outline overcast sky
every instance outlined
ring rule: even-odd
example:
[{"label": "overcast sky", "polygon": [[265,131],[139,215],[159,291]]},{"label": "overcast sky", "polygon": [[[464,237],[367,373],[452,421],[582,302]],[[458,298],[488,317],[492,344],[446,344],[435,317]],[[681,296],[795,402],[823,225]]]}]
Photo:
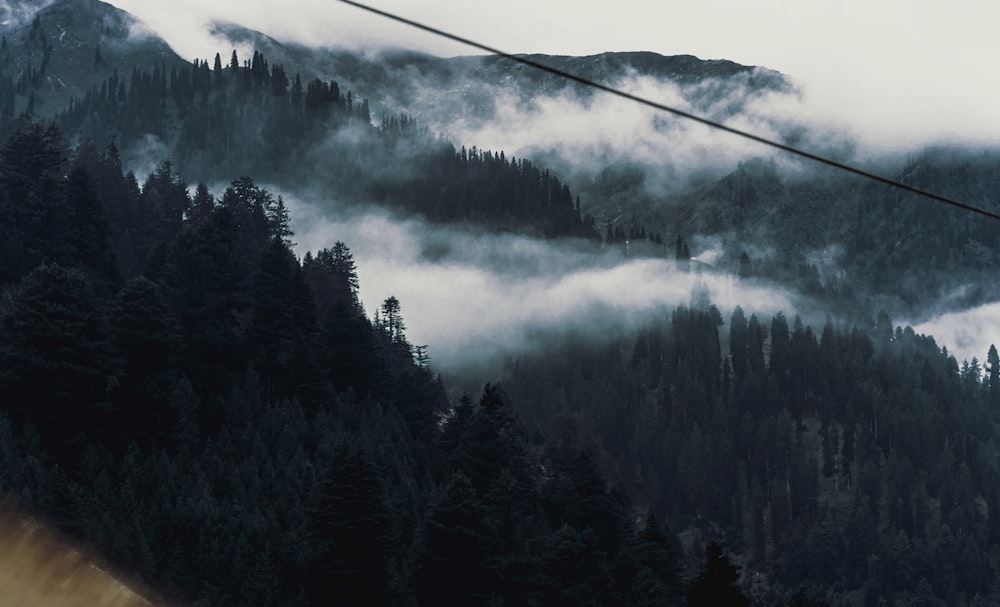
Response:
[{"label": "overcast sky", "polygon": [[[691,54],[704,58],[722,58],[772,68],[795,77],[803,85],[807,108],[820,119],[839,119],[878,137],[923,143],[929,139],[1000,142],[1000,36],[995,35],[1000,5],[979,0],[705,0],[696,2],[624,0],[596,3],[561,0],[461,0],[369,0],[375,6],[470,37],[510,52],[539,52],[557,54],[591,54],[605,51],[648,50],[666,54]],[[281,1],[207,0],[113,0],[116,5],[141,17],[187,58],[211,58],[220,46],[207,38],[200,26],[210,19],[229,20],[264,32],[276,38],[316,45],[364,49],[392,46],[416,49],[443,55],[470,54],[469,49],[364,13],[334,0],[285,0]]]}]

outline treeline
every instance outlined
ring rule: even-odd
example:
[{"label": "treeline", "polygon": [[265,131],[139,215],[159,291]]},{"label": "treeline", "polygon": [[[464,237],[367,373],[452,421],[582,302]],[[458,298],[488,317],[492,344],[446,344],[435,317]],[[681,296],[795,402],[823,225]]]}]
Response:
[{"label": "treeline", "polygon": [[556,176],[526,160],[507,159],[500,154],[461,149],[421,128],[411,116],[386,116],[373,125],[368,100],[341,89],[337,81],[303,80],[300,74],[289,75],[281,64],[270,64],[260,52],[241,65],[235,51],[226,66],[217,54],[211,70],[207,61],[195,60],[188,69],[158,65],[150,71],[134,69],[128,78],[116,73],[60,114],[56,122],[62,131],[98,141],[117,132],[123,148],[136,149],[153,141],[168,148],[180,171],[206,181],[220,175],[247,171],[276,184],[314,183],[318,187],[331,188],[342,201],[367,204],[374,202],[421,215],[435,221],[468,222],[490,228],[533,232],[547,236],[569,236],[600,239],[593,218],[581,211],[579,202]]},{"label": "treeline", "polygon": [[390,296],[370,318],[360,304],[358,275],[350,249],[342,242],[297,260],[290,247],[291,232],[282,200],[247,178],[237,179],[217,197],[201,184],[193,191],[166,163],[140,186],[122,170],[114,144],[102,153],[84,145],[70,154],[55,129],[21,121],[0,149],[0,232],[4,245],[0,329],[0,491],[14,503],[87,544],[170,599],[211,604],[299,605],[578,604],[713,604],[719,592],[745,602],[735,567],[720,546],[707,547],[705,566],[687,580],[678,565],[675,537],[652,516],[638,517],[623,494],[609,489],[587,455],[548,460],[542,445],[529,439],[503,391],[487,384],[480,399],[449,405],[424,348],[408,342],[400,301]]},{"label": "treeline", "polygon": [[[998,299],[1000,293],[987,270],[1000,263],[1000,222],[892,188],[860,181],[851,176],[822,172],[796,177],[783,176],[773,164],[750,160],[690,203],[685,231],[724,236],[726,255],[718,262],[730,272],[774,280],[820,298],[848,314],[876,300],[875,307],[864,312],[871,317],[882,307],[910,317],[925,315],[945,301],[957,308],[972,307]],[[1000,187],[996,150],[981,151],[945,148],[925,150],[891,175],[905,183],[992,211],[999,210],[993,193]]]},{"label": "treeline", "polygon": [[540,355],[513,361],[504,383],[526,428],[544,437],[553,457],[566,457],[582,449],[590,454],[609,477],[685,537],[689,558],[699,558],[705,541],[723,541],[750,575],[767,579],[772,593],[806,584],[814,596],[826,597],[834,604],[966,604],[997,599],[1000,544],[1000,470],[996,460],[1000,410],[1000,358],[991,347],[985,368],[974,359],[960,365],[929,337],[915,335],[911,329],[894,329],[885,314],[867,327],[839,327],[829,322],[818,335],[796,318],[791,324],[781,313],[766,321],[736,308],[727,324],[717,309],[703,302],[648,324],[634,336],[597,347],[592,336],[569,339]]}]

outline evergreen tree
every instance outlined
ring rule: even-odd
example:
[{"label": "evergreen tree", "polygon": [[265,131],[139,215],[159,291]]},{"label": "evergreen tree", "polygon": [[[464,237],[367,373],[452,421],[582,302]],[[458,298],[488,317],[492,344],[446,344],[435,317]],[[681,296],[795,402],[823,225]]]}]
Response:
[{"label": "evergreen tree", "polygon": [[0,150],[0,283],[15,281],[37,265],[46,261],[57,261],[67,227],[67,215],[59,189],[64,168],[66,155],[59,131],[53,126],[45,128],[22,116]]},{"label": "evergreen tree", "polygon": [[995,345],[991,344],[990,348],[987,355],[987,384],[991,400],[993,404],[1000,404],[1000,356]]},{"label": "evergreen tree", "polygon": [[70,262],[90,271],[97,281],[114,282],[118,279],[117,265],[111,247],[108,227],[90,176],[83,167],[77,167],[70,172],[66,184],[66,203],[69,213],[69,222],[66,244],[69,251]]},{"label": "evergreen tree", "polygon": [[739,576],[739,568],[731,563],[730,559],[725,553],[721,544],[712,541],[707,547],[704,567],[697,577],[692,582],[688,591],[688,607],[749,607],[750,603],[738,584]]},{"label": "evergreen tree", "polygon": [[671,542],[663,532],[655,515],[651,513],[647,518],[644,526],[636,538],[634,549],[637,560],[638,569],[632,582],[632,605],[669,605],[679,603],[682,596],[682,583],[679,565],[675,557]]},{"label": "evergreen tree", "polygon": [[163,298],[158,285],[141,276],[128,282],[118,294],[112,306],[111,327],[115,354],[122,362],[121,372],[113,396],[117,412],[127,430],[129,438],[147,446],[153,439],[171,444],[170,437],[176,432],[179,421],[171,404],[172,386],[178,378],[182,343],[180,327]]},{"label": "evergreen tree", "polygon": [[107,421],[108,385],[115,373],[106,319],[88,278],[81,271],[48,264],[40,266],[26,276],[7,295],[0,310],[0,389],[3,393],[5,406],[15,420],[22,422],[30,420],[38,427],[46,444],[65,464],[73,449],[69,442],[81,433],[95,437]]},{"label": "evergreen tree", "polygon": [[417,564],[416,579],[416,592],[421,604],[434,605],[457,605],[486,604],[495,586],[486,565],[486,556],[490,549],[489,536],[481,503],[470,480],[463,473],[454,473],[440,500],[433,504],[425,520],[421,536],[420,558]]},{"label": "evergreen tree", "polygon": [[325,392],[322,372],[317,363],[318,345],[318,330],[314,304],[298,263],[287,244],[275,236],[263,252],[251,295],[250,322],[246,330],[247,349],[264,382],[268,395],[274,398],[285,398],[296,396],[313,406],[321,400]]},{"label": "evergreen tree", "polygon": [[310,538],[314,546],[306,580],[306,590],[311,604],[348,606],[387,605],[392,604],[389,580],[389,558],[392,547],[392,538],[389,532],[389,515],[386,509],[382,484],[377,469],[362,456],[340,447],[323,479],[318,500],[312,509]]},{"label": "evergreen tree", "polygon": [[746,318],[741,307],[736,306],[732,314],[730,322],[730,346],[731,362],[737,382],[742,382],[746,374],[748,359],[748,331]]}]

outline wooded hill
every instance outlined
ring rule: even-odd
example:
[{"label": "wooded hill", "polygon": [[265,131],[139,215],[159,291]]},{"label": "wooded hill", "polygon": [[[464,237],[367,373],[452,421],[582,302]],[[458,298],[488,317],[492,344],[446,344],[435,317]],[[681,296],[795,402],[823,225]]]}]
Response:
[{"label": "wooded hill", "polygon": [[[289,248],[291,233],[283,201],[245,177],[215,196],[201,185],[191,197],[185,183],[165,167],[136,189],[112,147],[100,154],[84,147],[70,154],[56,130],[22,120],[0,149],[0,233],[6,249],[0,322],[0,490],[14,503],[90,546],[170,600],[216,604],[292,605],[485,604],[656,604],[682,600],[686,591],[670,532],[651,514],[638,520],[625,495],[609,490],[587,454],[551,461],[529,440],[501,388],[488,384],[480,397],[449,404],[425,351],[407,340],[401,301],[389,296],[370,318],[358,301],[359,282],[350,249],[339,241],[298,261]],[[713,591],[741,597],[736,568],[717,545],[691,589],[691,605],[710,604]],[[148,213],[149,209],[172,209],[176,215]]]},{"label": "wooded hill", "polygon": [[[820,173],[793,179],[766,162],[752,162],[623,226],[588,215],[587,196],[640,192],[642,180],[626,169],[576,195],[564,181],[537,163],[443,141],[408,115],[373,115],[370,102],[332,79],[306,76],[258,53],[185,62],[159,56],[119,69],[108,44],[65,46],[85,10],[107,4],[59,2],[7,39],[0,90],[0,207],[0,491],[179,601],[236,604],[742,605],[752,600],[767,605],[985,604],[998,601],[1000,483],[996,446],[1000,364],[995,349],[961,365],[930,338],[896,327],[879,309],[920,310],[959,284],[974,283],[965,304],[996,297],[989,274],[1000,246],[998,227],[881,189]],[[697,235],[721,238],[723,271],[787,283],[843,312],[819,329],[785,317],[723,316],[702,293],[629,336],[553,335],[542,352],[519,355],[483,394],[449,403],[424,347],[408,342],[402,303],[391,296],[376,310],[363,310],[349,242],[295,257],[288,210],[264,184],[325,189],[351,205],[379,204],[439,221],[607,244],[645,238],[660,255],[665,241],[686,261]],[[940,150],[915,157],[901,175],[910,182],[985,205],[995,184],[993,156]],[[85,50],[92,77],[47,127],[15,113],[52,111],[51,70],[78,66]],[[141,182],[122,159],[145,144],[164,156]],[[836,263],[823,265],[811,253],[830,245]],[[93,35],[129,39],[118,25]],[[210,191],[223,174],[230,186]]]}]

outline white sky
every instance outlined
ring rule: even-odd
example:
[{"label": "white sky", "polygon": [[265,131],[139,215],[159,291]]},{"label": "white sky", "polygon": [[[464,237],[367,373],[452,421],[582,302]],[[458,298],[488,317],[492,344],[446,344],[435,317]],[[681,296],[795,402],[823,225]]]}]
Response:
[{"label": "white sky", "polygon": [[[480,41],[510,52],[539,52],[557,54],[591,54],[605,51],[648,50],[666,54],[691,54],[704,58],[724,58],[751,65],[762,65],[795,77],[803,86],[806,108],[820,120],[846,122],[867,136],[907,145],[944,139],[1000,144],[1000,68],[1000,39],[995,30],[1000,18],[1000,4],[976,0],[685,0],[586,2],[559,0],[422,0],[369,0],[373,5]],[[209,58],[226,49],[208,39],[200,25],[212,18],[236,22],[283,40],[366,50],[386,46],[405,47],[443,55],[470,54],[472,50],[373,16],[334,0],[211,0],[116,0],[112,3],[139,16],[187,58]]]}]

